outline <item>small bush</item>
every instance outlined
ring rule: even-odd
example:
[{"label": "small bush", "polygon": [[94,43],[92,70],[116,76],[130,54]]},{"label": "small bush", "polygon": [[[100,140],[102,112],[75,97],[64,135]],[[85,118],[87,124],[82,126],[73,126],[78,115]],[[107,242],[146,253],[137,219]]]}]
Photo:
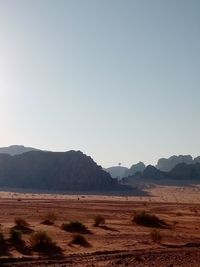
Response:
[{"label": "small bush", "polygon": [[0,232],[0,255],[2,255],[6,254],[7,250],[6,240],[5,239],[3,233]]},{"label": "small bush", "polygon": [[43,222],[42,223],[42,224],[49,225],[53,225],[57,219],[57,215],[53,212],[48,212],[50,213],[47,213]]},{"label": "small bush", "polygon": [[22,232],[18,230],[12,228],[10,231],[10,237],[11,241],[13,241],[15,243],[20,243],[22,240]]},{"label": "small bush", "polygon": [[154,242],[159,242],[163,239],[162,238],[160,231],[159,231],[155,229],[153,230],[152,230],[150,234],[151,238]]},{"label": "small bush", "polygon": [[97,215],[94,219],[94,226],[97,227],[101,225],[105,224],[105,218],[103,216],[99,215]]},{"label": "small bush", "polygon": [[62,229],[66,231],[73,232],[75,232],[85,234],[90,233],[90,232],[85,225],[78,221],[73,221],[75,222],[72,222],[65,224],[62,225]]},{"label": "small bush", "polygon": [[55,225],[53,224],[55,223],[50,220],[45,220],[41,222],[41,224],[48,225]]},{"label": "small bush", "polygon": [[76,235],[72,238],[74,239],[70,242],[70,244],[74,244],[86,247],[89,247],[90,245],[88,241],[86,240],[84,236],[80,235]]},{"label": "small bush", "polygon": [[46,219],[54,222],[57,220],[57,214],[53,212],[49,212],[48,214],[47,212]]},{"label": "small bush", "polygon": [[31,235],[30,240],[31,247],[37,250],[44,250],[46,248],[55,244],[52,240],[51,238],[47,233],[43,231],[38,231],[40,232],[37,232]]},{"label": "small bush", "polygon": [[137,223],[136,224],[148,227],[156,227],[160,228],[168,226],[167,225],[164,221],[160,219],[155,215],[150,214],[145,211],[136,211],[134,215],[133,222]]},{"label": "small bush", "polygon": [[15,227],[14,225],[13,229],[18,230],[25,234],[29,234],[33,232],[33,231],[30,227],[29,229],[29,224],[22,218],[16,218],[15,221]]},{"label": "small bush", "polygon": [[43,231],[39,231],[31,235],[30,240],[31,248],[36,251],[42,253],[43,253],[50,256],[55,255],[59,256],[63,255],[62,252],[61,248],[57,246],[55,242],[52,239],[47,233]]},{"label": "small bush", "polygon": [[20,228],[18,229],[22,228],[26,228],[29,227],[29,224],[26,222],[27,221],[22,218],[16,218],[15,220],[16,228]]}]

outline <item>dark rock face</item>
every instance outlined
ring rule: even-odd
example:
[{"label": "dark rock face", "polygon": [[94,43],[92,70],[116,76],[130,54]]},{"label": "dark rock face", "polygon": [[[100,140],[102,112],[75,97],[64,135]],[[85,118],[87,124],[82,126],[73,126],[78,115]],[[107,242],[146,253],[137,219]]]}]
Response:
[{"label": "dark rock face", "polygon": [[123,178],[122,182],[125,184],[137,185],[138,184],[149,184],[170,185],[184,185],[199,184],[200,182],[200,163],[190,164],[181,163],[177,165],[169,172],[164,172],[159,170],[153,166],[150,165],[146,167],[144,171],[143,172],[139,172],[133,175],[126,178]]},{"label": "dark rock face", "polygon": [[193,162],[196,163],[200,163],[200,156],[199,156],[195,158],[194,158]]},{"label": "dark rock face", "polygon": [[96,191],[105,190],[115,190],[119,186],[116,180],[111,178],[110,175],[99,166],[89,157],[79,151],[57,152],[31,151],[20,155],[11,156],[6,154],[0,154],[0,187],[5,186],[9,187],[33,189],[50,190],[60,190],[64,191],[73,190],[71,191],[77,190],[81,191],[88,190],[98,190]]},{"label": "dark rock face", "polygon": [[173,178],[181,181],[183,180],[187,180],[191,182],[191,183],[200,182],[200,163],[197,163],[188,165],[184,163],[183,163],[176,165],[170,173],[171,177],[173,177]]},{"label": "dark rock face", "polygon": [[142,174],[143,178],[151,180],[153,179],[157,179],[158,180],[163,179],[167,177],[167,174],[166,173],[159,170],[155,167],[151,165],[148,165],[145,169]]},{"label": "dark rock face", "polygon": [[176,165],[181,163],[192,164],[193,162],[192,156],[188,155],[180,155],[178,156],[172,156],[169,158],[168,159],[164,158],[159,159],[157,164],[156,167],[158,169],[162,171],[166,171],[167,172],[172,170]]}]

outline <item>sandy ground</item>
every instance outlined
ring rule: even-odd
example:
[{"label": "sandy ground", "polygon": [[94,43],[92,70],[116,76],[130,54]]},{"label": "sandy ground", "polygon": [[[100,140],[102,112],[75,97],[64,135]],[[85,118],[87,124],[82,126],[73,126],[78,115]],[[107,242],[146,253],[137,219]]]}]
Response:
[{"label": "sandy ground", "polygon": [[120,200],[138,201],[158,202],[193,203],[200,203],[200,185],[197,185],[189,187],[185,187],[181,186],[182,187],[172,186],[152,186],[146,186],[146,189],[142,189],[148,193],[149,193],[149,196],[126,196],[128,197],[122,196],[98,195],[83,195],[53,194],[47,193],[43,194],[39,193],[21,193],[5,191],[0,188],[0,199],[39,199],[48,199],[53,200],[51,199],[69,200],[81,198],[92,200],[103,200],[116,201]]},{"label": "sandy ground", "polygon": [[[152,193],[152,197],[126,197],[75,195],[28,194],[21,194],[9,192],[0,192],[0,218],[1,230],[8,240],[10,228],[14,226],[14,218],[23,218],[29,223],[32,230],[35,231],[43,230],[48,233],[62,250],[63,256],[60,258],[55,258],[32,251],[27,253],[11,245],[9,248],[9,254],[0,256],[0,266],[53,266],[57,267],[72,266],[138,266],[179,267],[177,266],[190,267],[200,266],[200,187],[180,188],[174,187],[154,187],[147,190]],[[153,214],[164,220],[170,225],[169,229],[159,229],[162,238],[161,244],[153,241],[150,235],[152,228],[136,225],[132,223],[133,213],[138,210],[144,210]],[[65,231],[61,229],[61,224],[66,222],[78,220],[87,226],[91,233],[84,235],[91,247],[84,247],[69,244],[72,239],[74,234]],[[55,225],[49,226],[41,224],[48,212],[53,212],[58,216]],[[93,227],[95,215],[101,215],[105,217],[106,223],[104,227]],[[23,239],[29,248],[30,234],[24,234]]]}]

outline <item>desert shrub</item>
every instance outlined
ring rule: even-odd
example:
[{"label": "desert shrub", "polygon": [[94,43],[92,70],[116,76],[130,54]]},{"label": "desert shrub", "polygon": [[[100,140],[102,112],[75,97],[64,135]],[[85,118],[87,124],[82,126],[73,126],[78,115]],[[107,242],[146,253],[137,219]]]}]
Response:
[{"label": "desert shrub", "polygon": [[156,229],[152,230],[150,233],[151,239],[155,242],[159,242],[163,239],[162,238],[160,231]]},{"label": "desert shrub", "polygon": [[79,221],[75,221],[73,222],[62,224],[62,229],[66,231],[73,232],[81,233],[83,234],[90,233],[90,232],[86,226],[80,222]]},{"label": "desert shrub", "polygon": [[53,212],[48,212],[50,213],[47,213],[45,217],[43,222],[42,223],[42,224],[49,225],[53,225],[57,219],[57,215]]},{"label": "desert shrub", "polygon": [[23,228],[29,227],[29,225],[26,221],[25,219],[21,218],[16,218],[15,221],[16,228],[20,228],[18,229]]},{"label": "desert shrub", "polygon": [[61,256],[62,255],[62,251],[60,247],[58,247],[54,241],[52,239],[46,232],[42,231],[38,231],[38,232],[32,234],[30,238],[30,244],[32,249],[41,253],[42,253],[46,254],[50,256],[55,255]]},{"label": "desert shrub", "polygon": [[70,243],[70,244],[74,244],[86,247],[88,247],[91,245],[89,243],[84,236],[80,235],[74,235],[73,239]]},{"label": "desert shrub", "polygon": [[22,218],[16,218],[15,221],[15,227],[14,225],[13,229],[18,230],[25,234],[29,234],[34,231],[30,228],[28,223]]},{"label": "desert shrub", "polygon": [[41,224],[48,225],[54,225],[54,222],[50,220],[45,220],[41,222]]},{"label": "desert shrub", "polygon": [[38,232],[32,234],[30,238],[30,241],[31,247],[37,250],[42,250],[49,247],[50,246],[55,245],[55,244],[52,239],[46,232],[42,231],[38,231]]},{"label": "desert shrub", "polygon": [[99,215],[97,215],[94,219],[94,226],[97,227],[103,224],[105,224],[105,218],[103,216]]},{"label": "desert shrub", "polygon": [[11,241],[15,242],[13,243],[18,243],[22,241],[22,232],[18,230],[12,228],[10,231],[10,237]]},{"label": "desert shrub", "polygon": [[148,227],[166,227],[167,225],[164,221],[160,219],[155,215],[150,214],[145,211],[136,211],[133,218],[133,222],[137,223],[136,224]]},{"label": "desert shrub", "polygon": [[0,247],[5,244],[5,240],[4,236],[2,232],[0,232]]},{"label": "desert shrub", "polygon": [[6,241],[2,232],[0,232],[0,255],[6,254],[7,250],[7,248]]}]

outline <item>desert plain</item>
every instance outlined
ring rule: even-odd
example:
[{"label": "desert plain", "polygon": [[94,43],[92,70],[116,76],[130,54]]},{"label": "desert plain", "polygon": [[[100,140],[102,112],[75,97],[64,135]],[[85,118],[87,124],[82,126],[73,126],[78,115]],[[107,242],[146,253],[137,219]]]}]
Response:
[{"label": "desert plain", "polygon": [[[102,266],[130,266],[141,267],[145,266],[168,267],[200,267],[200,186],[181,187],[153,186],[145,189],[149,194],[148,196],[136,197],[132,196],[82,195],[37,194],[29,193],[0,192],[0,221],[1,231],[7,240],[9,240],[10,230],[14,227],[16,218],[21,218],[28,222],[31,231],[21,235],[24,242],[24,248],[19,247],[8,241],[8,250],[5,255],[1,253],[0,260],[0,266],[7,266],[22,267],[37,266],[41,267],[46,266],[56,267],[89,266],[97,267]],[[54,253],[46,254],[30,249],[30,243],[31,235],[39,231],[45,231],[52,239],[60,249],[60,254]],[[156,229],[160,237],[159,241],[152,238],[152,232],[155,228],[136,224],[133,220],[134,214],[138,211],[143,211],[155,215],[166,223],[169,226]],[[62,230],[62,224],[71,222],[78,221],[84,224],[90,232],[82,234],[89,244],[87,246],[74,244],[70,243],[76,233]],[[50,225],[43,224],[46,215],[52,213],[56,215],[54,224]],[[105,219],[105,223],[97,227],[94,224],[94,218],[100,215]]]}]

